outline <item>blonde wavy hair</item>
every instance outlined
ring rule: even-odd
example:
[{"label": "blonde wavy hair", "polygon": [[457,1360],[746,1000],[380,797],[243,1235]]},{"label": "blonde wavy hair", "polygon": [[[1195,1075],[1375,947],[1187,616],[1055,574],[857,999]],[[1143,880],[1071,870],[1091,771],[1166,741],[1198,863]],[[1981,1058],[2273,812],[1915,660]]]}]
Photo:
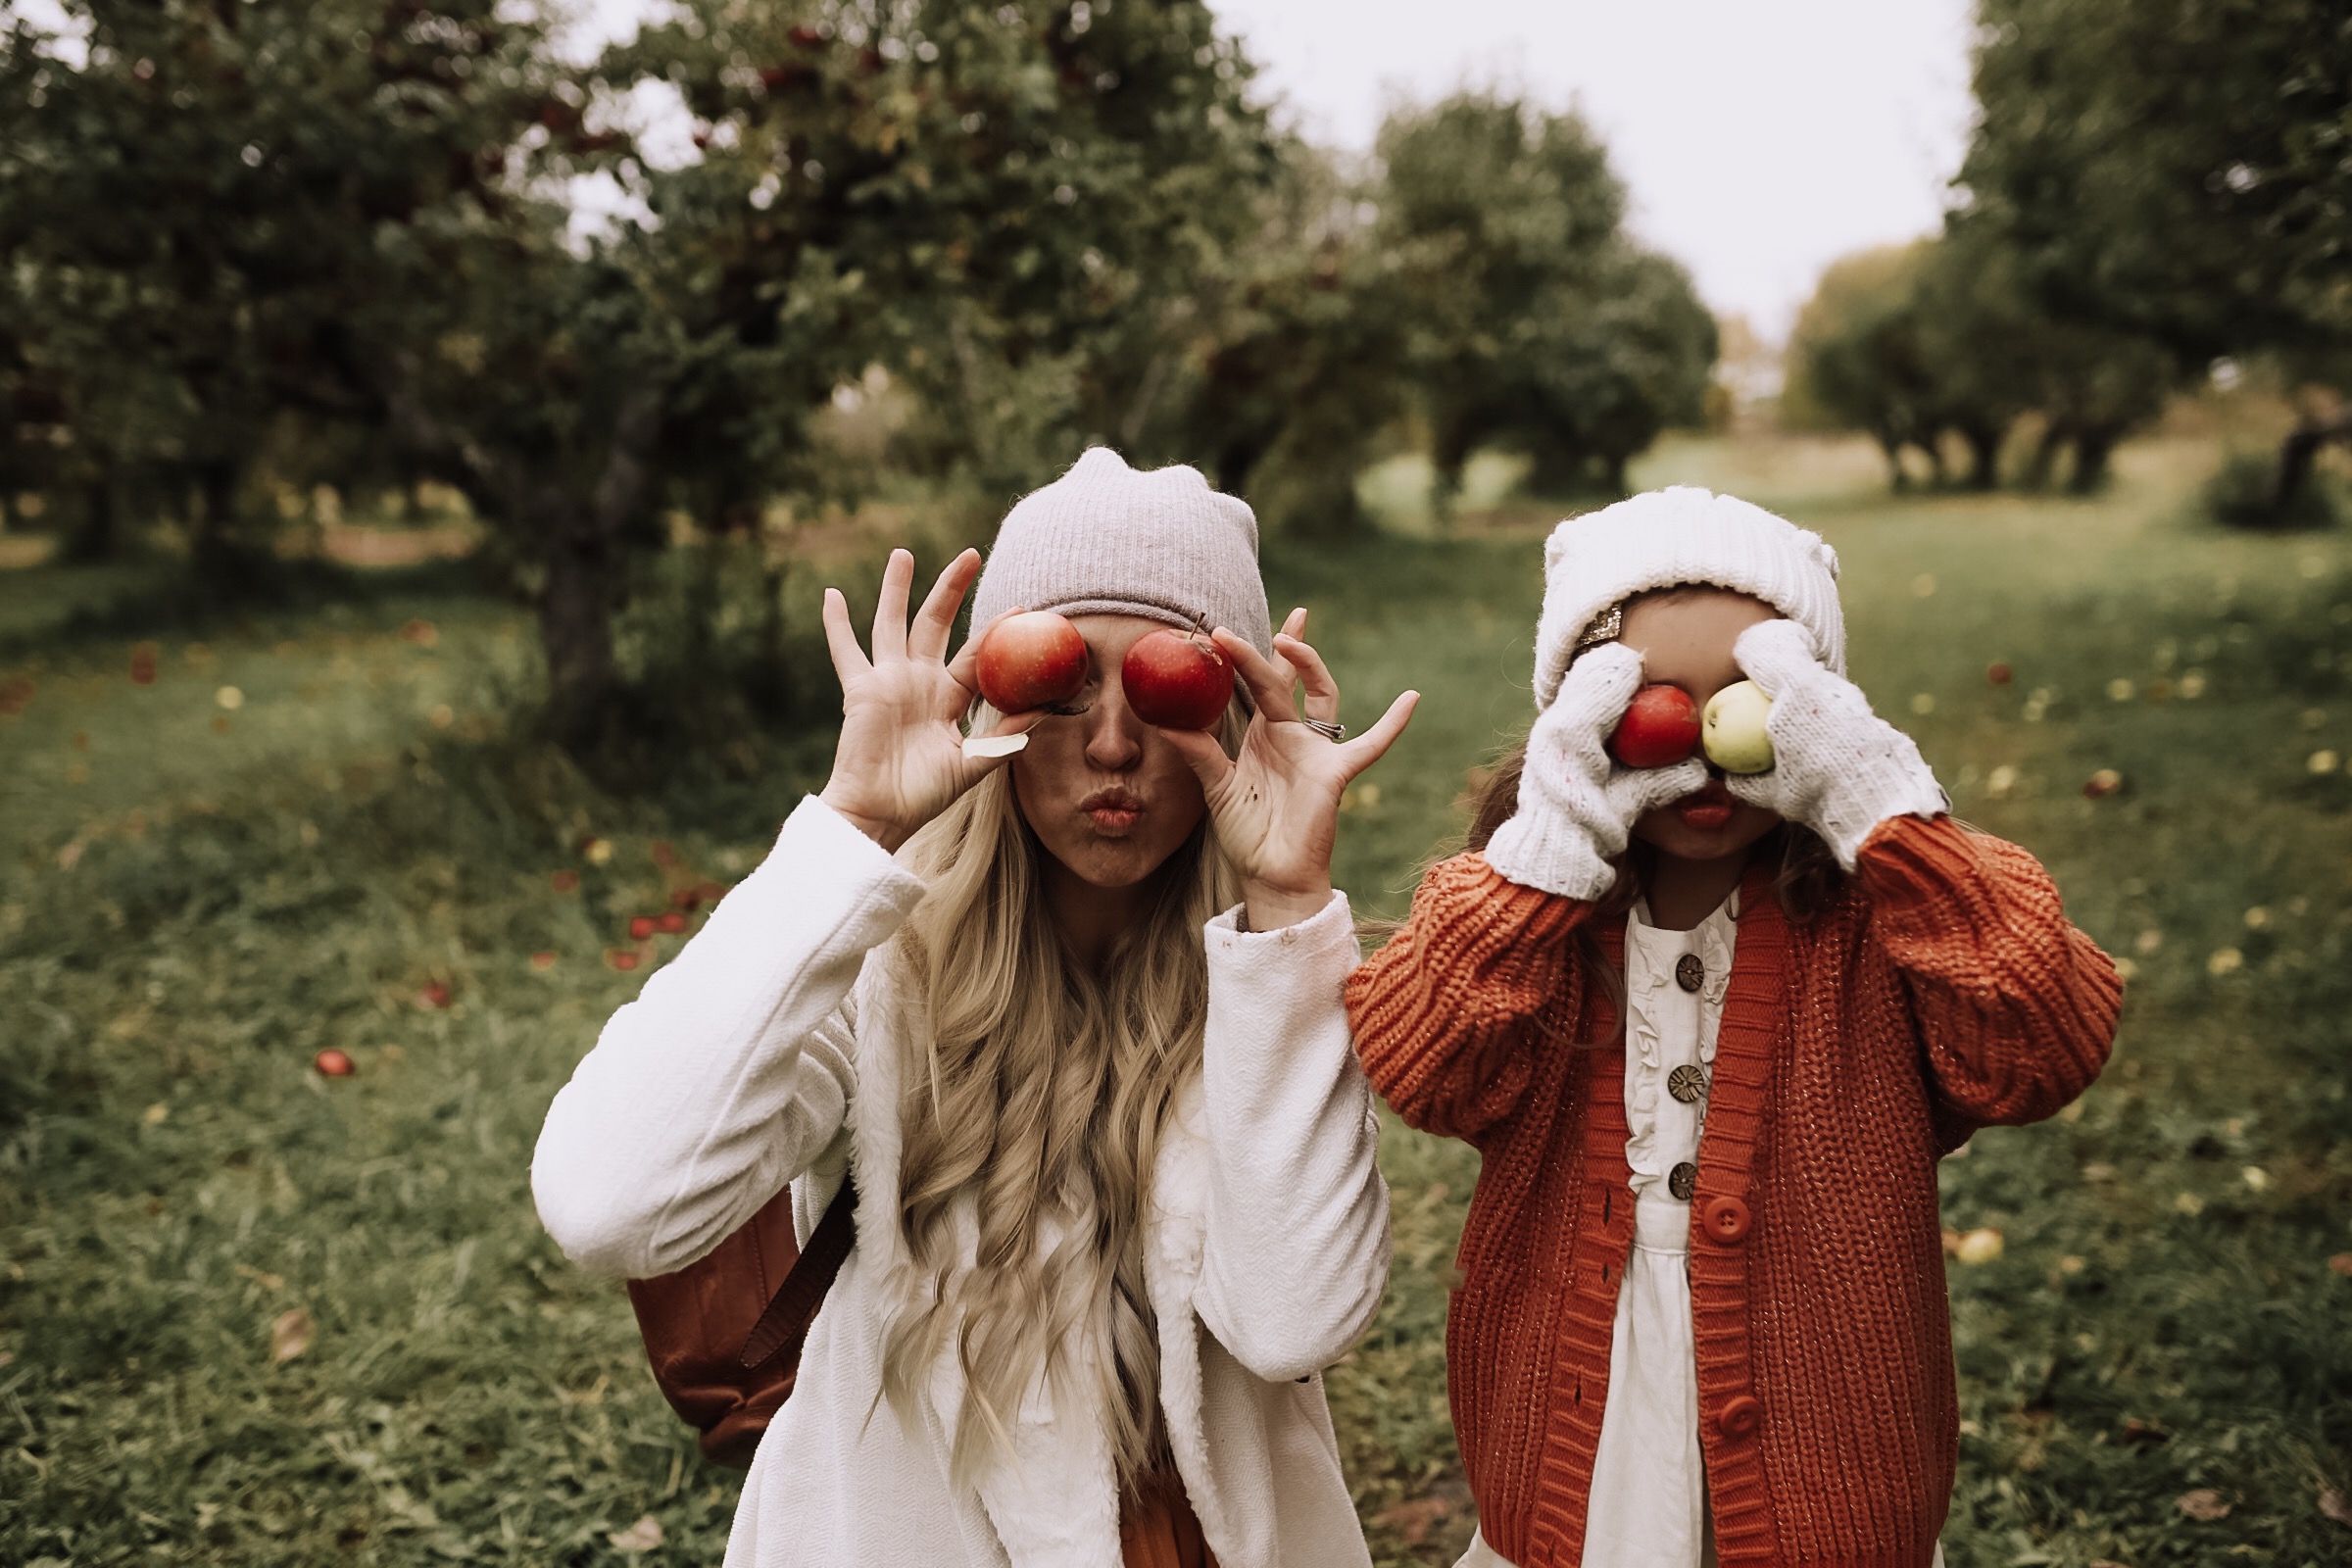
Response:
[{"label": "blonde wavy hair", "polygon": [[[1071,961],[1043,899],[1046,850],[1021,816],[1007,767],[973,788],[910,841],[910,859],[929,889],[897,940],[923,995],[928,1027],[909,1043],[901,1114],[904,1136],[898,1219],[906,1258],[896,1271],[882,1342],[882,1394],[902,1420],[914,1420],[932,1368],[951,1344],[966,1390],[952,1437],[951,1475],[965,1486],[1005,1446],[1024,1395],[1044,1379],[1057,1408],[1103,1408],[1123,1492],[1162,1457],[1156,1328],[1144,1286],[1143,1222],[1159,1137],[1180,1087],[1200,1067],[1206,1002],[1205,921],[1240,900],[1239,881],[1203,823],[1152,875],[1150,911],[1094,970]],[[955,1212],[967,1192],[977,1200],[978,1246],[973,1267],[960,1265]],[[1230,755],[1247,718],[1238,701],[1219,731]]]}]

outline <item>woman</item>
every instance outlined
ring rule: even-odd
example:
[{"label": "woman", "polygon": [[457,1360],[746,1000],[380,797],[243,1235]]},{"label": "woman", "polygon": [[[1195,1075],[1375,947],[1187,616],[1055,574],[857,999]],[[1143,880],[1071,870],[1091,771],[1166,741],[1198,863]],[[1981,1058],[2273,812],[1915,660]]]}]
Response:
[{"label": "woman", "polygon": [[[661,1275],[707,1252],[790,1181],[803,1239],[852,1173],[858,1242],[809,1332],[795,1392],[768,1429],[750,1473],[726,1559],[735,1568],[810,1564],[1363,1564],[1369,1559],[1344,1484],[1318,1374],[1368,1325],[1386,1283],[1389,1233],[1369,1089],[1353,1057],[1340,987],[1359,956],[1347,902],[1328,881],[1339,795],[1402,730],[1413,693],[1355,742],[1336,741],[1339,691],[1295,615],[1270,637],[1250,511],[1182,466],[1140,474],[1101,448],[1010,512],[979,585],[976,625],[1021,607],[1067,613],[1089,645],[1091,680],[1072,714],[1018,714],[994,725],[1028,742],[1009,761],[966,757],[960,719],[995,720],[974,695],[975,639],[943,658],[977,554],[953,562],[909,623],[910,555],[892,553],[865,655],[834,591],[823,612],[846,713],[832,776],[687,948],[613,1017],[550,1110],[532,1170],[540,1215],[568,1256],[613,1275]],[[1126,647],[1158,626],[1207,624],[1244,682],[1221,736],[1155,730],[1127,708],[1118,674]]]}]

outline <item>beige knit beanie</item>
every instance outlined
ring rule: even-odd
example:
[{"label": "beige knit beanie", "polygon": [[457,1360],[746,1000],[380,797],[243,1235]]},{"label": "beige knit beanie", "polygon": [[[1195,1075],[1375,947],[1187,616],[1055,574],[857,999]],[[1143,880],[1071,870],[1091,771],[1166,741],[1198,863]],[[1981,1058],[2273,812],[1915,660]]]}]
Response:
[{"label": "beige knit beanie", "polygon": [[981,628],[1008,609],[1049,610],[1067,615],[1109,613],[1138,615],[1185,628],[1224,626],[1271,658],[1271,621],[1258,564],[1255,515],[1244,502],[1212,490],[1199,470],[1180,466],[1137,472],[1108,447],[1089,449],[1064,475],[1019,501],[1002,522],[974,595],[972,625]]},{"label": "beige knit beanie", "polygon": [[1724,587],[1761,600],[1811,631],[1823,663],[1842,674],[1845,661],[1845,632],[1837,587],[1837,554],[1822,538],[1747,502],[1695,487],[1675,487],[1637,496],[1556,525],[1545,545],[1545,594],[1538,633],[1534,687],[1539,710],[1550,706],[1582,635],[1605,612],[1636,593],[1687,584]]}]

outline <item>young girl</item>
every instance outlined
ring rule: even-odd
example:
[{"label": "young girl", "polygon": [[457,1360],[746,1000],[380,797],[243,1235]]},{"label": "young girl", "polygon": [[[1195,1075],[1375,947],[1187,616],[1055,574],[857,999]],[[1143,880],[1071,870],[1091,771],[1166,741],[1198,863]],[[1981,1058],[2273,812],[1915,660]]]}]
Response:
[{"label": "young girl", "polygon": [[[1734,498],[1674,488],[1561,523],[1550,538],[1534,686],[1540,712],[1522,755],[1497,772],[1465,854],[1433,867],[1399,935],[1349,979],[1347,1002],[1371,1081],[1410,1125],[1474,1142],[1483,1155],[1448,1322],[1449,1398],[1481,1526],[1463,1564],[1527,1568],[1691,1568],[1700,1564],[1920,1568],[1936,1560],[1956,1463],[1956,1402],[1935,1165],[1980,1126],[2044,1118],[2082,1091],[2106,1059],[2121,992],[2114,964],[2063,916],[2056,888],[2031,856],[1958,823],[1917,750],[1846,679],[1835,554],[1817,536]],[[1604,747],[1639,686],[1671,683],[1700,702],[1746,677],[1770,695],[1771,770],[1727,778],[1697,759],[1644,770],[1617,765]]]},{"label": "young girl", "polygon": [[[1067,613],[1088,643],[1093,672],[1076,713],[1019,715],[995,727],[1028,739],[1010,764],[965,757],[961,719],[993,720],[973,690],[977,636],[947,661],[951,627],[979,558],[958,557],[909,624],[910,556],[892,554],[866,656],[833,592],[824,618],[846,710],[833,774],[685,950],[613,1017],[549,1111],[532,1171],[539,1213],[568,1256],[617,1276],[657,1276],[705,1254],[790,1181],[803,1241],[852,1172],[857,1243],[808,1333],[794,1392],[766,1431],[746,1483],[726,1559],[730,1567],[1367,1565],[1319,1379],[1369,1323],[1386,1284],[1389,1226],[1369,1089],[1352,1055],[1339,990],[1359,956],[1348,905],[1328,881],[1339,794],[1395,740],[1413,705],[1409,692],[1360,740],[1342,742],[1338,688],[1294,617],[1271,637],[1250,512],[1182,466],[1139,474],[1100,449],[1007,515],[978,587],[976,624],[1022,607]],[[1122,655],[1143,634],[1206,622],[1246,684],[1219,737],[1145,725],[1121,691]]]}]

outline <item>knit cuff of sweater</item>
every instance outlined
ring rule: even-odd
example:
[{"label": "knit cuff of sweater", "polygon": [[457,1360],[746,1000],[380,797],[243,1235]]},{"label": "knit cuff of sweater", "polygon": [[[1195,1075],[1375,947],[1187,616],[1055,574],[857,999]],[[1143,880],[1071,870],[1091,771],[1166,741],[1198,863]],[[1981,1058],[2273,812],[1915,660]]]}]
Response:
[{"label": "knit cuff of sweater", "polygon": [[1521,886],[1576,900],[1596,901],[1616,883],[1616,869],[1602,855],[1589,828],[1557,810],[1524,808],[1497,828],[1484,851],[1487,864],[1502,877]]},{"label": "knit cuff of sweater", "polygon": [[1310,917],[1274,930],[1258,931],[1247,927],[1246,906],[1238,904],[1208,920],[1204,929],[1210,953],[1251,954],[1276,952],[1287,948],[1309,954],[1343,942],[1353,948],[1354,932],[1348,903],[1344,894],[1335,888],[1325,906]]}]

